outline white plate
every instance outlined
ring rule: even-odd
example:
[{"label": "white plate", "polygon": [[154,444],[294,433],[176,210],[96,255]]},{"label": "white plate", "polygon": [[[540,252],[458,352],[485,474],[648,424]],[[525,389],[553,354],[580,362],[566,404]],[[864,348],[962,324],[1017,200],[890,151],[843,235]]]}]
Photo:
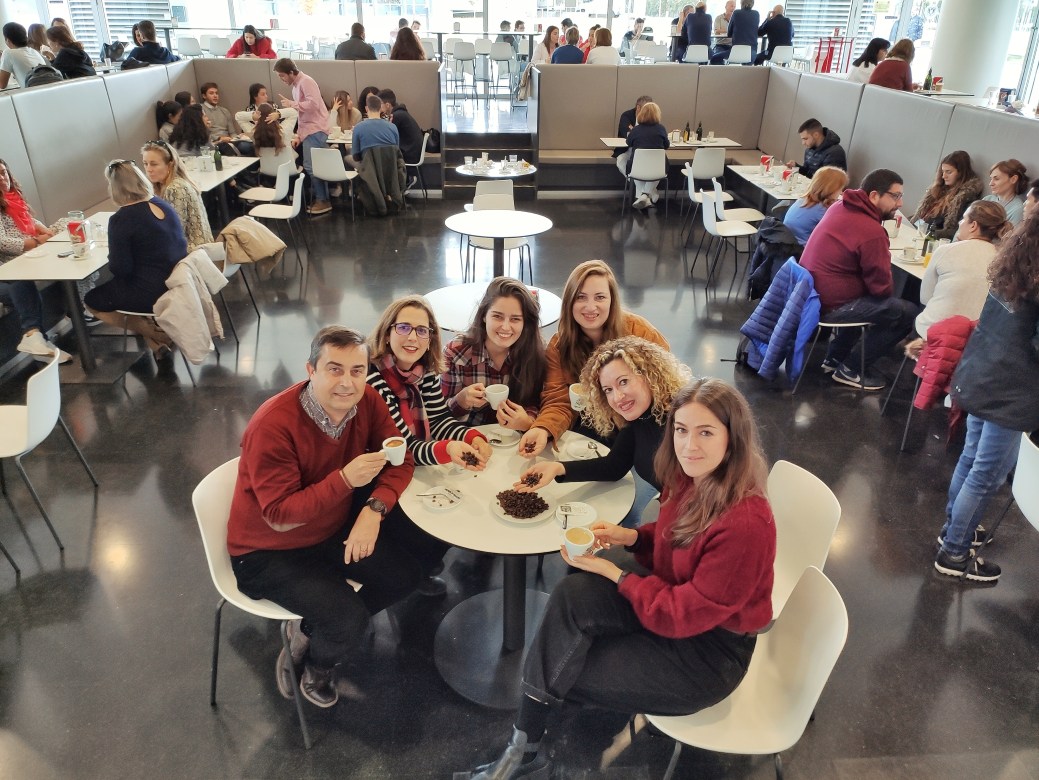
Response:
[{"label": "white plate", "polygon": [[38,247],[23,253],[22,256],[31,258],[35,258],[45,256],[48,254],[48,250],[41,247]]},{"label": "white plate", "polygon": [[[569,442],[564,448],[566,455],[572,459],[579,460],[587,460],[602,456],[605,454],[602,449],[597,452],[588,446],[591,440],[580,439]],[[596,443],[601,449],[603,445]]]},{"label": "white plate", "polygon": [[487,432],[488,441],[493,447],[507,448],[515,446],[518,442],[520,437],[518,432],[503,428],[499,426]]},{"label": "white plate", "polygon": [[566,514],[567,527],[590,526],[597,518],[597,511],[590,505],[583,502],[563,502],[556,508],[556,515],[561,525],[564,519],[564,514]]},{"label": "white plate", "polygon": [[898,262],[904,265],[922,265],[924,262],[924,258],[922,257],[915,258],[914,260],[905,260],[903,256],[902,258],[897,258],[897,262]]},{"label": "white plate", "polygon": [[492,512],[495,516],[504,521],[509,523],[521,525],[534,525],[539,524],[552,517],[554,513],[555,509],[550,502],[548,509],[531,518],[517,518],[505,513],[495,497],[490,504]]},{"label": "white plate", "polygon": [[[433,512],[441,512],[453,509],[461,504],[461,499],[451,493],[443,486],[434,486],[423,491],[424,494],[431,494],[422,496],[422,503],[427,510]],[[461,493],[456,487],[454,491],[456,495]]]}]

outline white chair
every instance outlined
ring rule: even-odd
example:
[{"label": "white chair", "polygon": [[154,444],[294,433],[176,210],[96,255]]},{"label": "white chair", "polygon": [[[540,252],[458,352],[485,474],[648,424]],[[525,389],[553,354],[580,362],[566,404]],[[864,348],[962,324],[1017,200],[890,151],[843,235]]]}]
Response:
[{"label": "white chair", "polygon": [[664,780],[670,780],[676,767],[683,744],[714,752],[747,755],[773,755],[777,779],[782,777],[781,752],[795,745],[803,733],[846,642],[848,627],[847,611],[840,594],[824,574],[812,566],[801,576],[782,613],[768,632],[760,635],[746,676],[728,697],[716,705],[687,716],[645,716],[649,723],[677,741]]},{"label": "white chair", "polygon": [[[116,313],[123,315],[124,320],[123,335],[124,346],[128,344],[130,335],[128,327],[128,319],[132,316],[149,319],[158,327],[156,316],[153,310],[149,311],[138,311],[117,309]],[[197,387],[197,383],[191,370],[189,361],[183,350],[179,350],[188,374],[193,386]],[[124,388],[125,386],[125,372],[123,376]],[[237,334],[235,333],[236,344],[237,342]],[[124,347],[129,351],[129,346]]]},{"label": "white chair", "polygon": [[[724,148],[704,147],[696,150],[692,162],[686,163],[681,173],[687,178],[687,190],[690,201],[695,206],[691,211],[691,219],[689,224],[688,233],[682,245],[686,246],[692,233],[697,211],[702,204],[702,191],[696,190],[696,181],[707,181],[724,175],[725,161],[725,152]],[[723,201],[733,201],[733,196],[726,192],[722,192]],[[684,214],[684,202],[682,206]]]},{"label": "white chair", "polygon": [[653,41],[645,40],[637,40],[632,48],[635,59],[654,59],[656,52],[657,45]]},{"label": "white chair", "polygon": [[211,34],[203,34],[199,36],[199,40],[200,48],[205,52],[210,52],[210,42],[214,36]]},{"label": "white chair", "polygon": [[491,44],[490,59],[496,70],[496,75],[492,86],[496,96],[501,88],[501,82],[504,77],[507,81],[508,96],[512,96],[515,54],[511,44],[507,42],[502,41]]},{"label": "white chair", "polygon": [[215,57],[225,57],[232,44],[230,38],[215,36],[210,39],[209,48],[210,54]]},{"label": "white chair", "polygon": [[750,223],[763,221],[766,215],[754,208],[726,208],[724,205],[724,193],[718,179],[712,179],[715,196],[715,202],[716,212],[718,219],[726,221],[731,220],[741,221]]},{"label": "white chair", "polygon": [[357,170],[346,170],[342,155],[337,148],[316,148],[311,151],[314,177],[328,182],[348,182],[352,221],[355,221],[355,212],[353,192],[353,181],[358,175]]},{"label": "white chair", "polygon": [[444,62],[447,63],[453,58],[455,45],[463,39],[455,37],[449,37],[444,40],[442,57]]},{"label": "white chair", "polygon": [[288,144],[277,152],[272,147],[263,147],[257,153],[259,160],[258,169],[260,174],[276,179],[280,166],[286,163],[292,164],[290,176],[302,169],[296,166],[296,151]]},{"label": "white chair", "polygon": [[851,322],[843,323],[820,320],[811,344],[806,354],[804,366],[790,394],[795,394],[806,372],[807,366],[820,334],[824,328],[834,330],[838,330],[842,328],[861,328],[860,340],[858,345],[860,354],[860,380],[862,380],[861,390],[865,391],[864,381],[865,377],[865,355],[864,342],[868,328],[873,324],[869,322]]},{"label": "white chair", "polygon": [[740,65],[752,63],[751,46],[744,44],[732,46],[729,55],[727,59],[727,63],[733,65],[739,64]]},{"label": "white chair", "polygon": [[424,133],[422,143],[419,160],[415,163],[405,163],[405,168],[414,170],[421,187],[424,201],[428,200],[428,195],[422,170],[425,161],[426,151],[430,134],[428,131]]},{"label": "white chair", "polygon": [[[476,184],[475,197],[483,195],[507,195],[509,199],[507,210],[515,210],[513,182],[511,179],[479,179]],[[473,210],[473,204],[464,204],[464,210],[469,211]]]},{"label": "white chair", "polygon": [[296,222],[307,246],[308,252],[310,251],[309,245],[304,228],[298,222],[303,200],[303,184],[306,177],[306,173],[301,173],[297,178],[293,190],[292,204],[266,203],[253,207],[249,212],[249,216],[259,219],[266,219],[285,222],[292,240],[299,266],[303,275],[304,268],[292,222]]},{"label": "white chair", "polygon": [[779,617],[790,595],[805,570],[811,566],[823,570],[842,512],[839,501],[827,485],[810,472],[788,461],[780,460],[773,465],[768,478],[767,487],[768,498],[775,519],[777,540],[772,597],[774,619]]},{"label": "white chair", "polygon": [[770,65],[777,66],[788,66],[793,62],[794,52],[793,46],[777,46],[773,51],[771,58],[766,62]]},{"label": "white chair", "polygon": [[[259,202],[270,203],[282,201],[288,196],[291,177],[295,171],[294,162],[290,161],[281,164],[275,171],[276,180],[273,188],[260,186],[249,188],[239,195],[240,200],[247,202]],[[264,158],[261,157],[261,166]]]},{"label": "white chair", "polygon": [[1012,489],[1013,495],[1021,512],[1032,526],[1039,530],[1039,448],[1027,432],[1022,434],[1018,459]]},{"label": "white chair", "polygon": [[[192,501],[213,583],[221,597],[215,611],[211,679],[210,705],[216,707],[216,695],[222,610],[225,604],[229,603],[250,614],[270,620],[282,621],[297,620],[299,616],[268,600],[253,599],[242,594],[237,585],[227,550],[227,527],[232,499],[237,477],[239,458],[234,458],[215,469],[200,482],[193,492]],[[312,743],[303,709],[301,692],[293,665],[289,664],[292,676],[294,699],[305,746],[309,750]],[[286,656],[291,656],[288,639],[284,630],[279,630]]]},{"label": "white chair", "polygon": [[629,184],[634,192],[634,182],[653,182],[663,180],[664,184],[665,215],[667,215],[669,195],[667,175],[667,162],[665,149],[643,149],[639,148],[632,151],[632,162],[630,170],[626,175],[622,206],[622,214],[627,208],[629,197]]},{"label": "white chair", "polygon": [[710,61],[709,47],[705,45],[688,45],[683,62],[687,63],[706,64]]},{"label": "white chair", "polygon": [[492,46],[492,41],[487,38],[479,38],[474,41],[474,46],[477,57],[474,67],[474,90],[476,90],[476,85],[482,83],[485,85],[484,94],[485,103],[488,100],[491,81],[491,63],[490,58]]},{"label": "white chair", "polygon": [[[738,241],[739,237],[746,237],[748,261],[752,252],[751,236],[757,236],[757,228],[745,222],[732,220],[718,221],[714,206],[715,194],[705,191],[700,194],[704,201],[704,206],[702,210],[705,232],[713,238],[708,244],[706,256],[710,256],[710,248],[715,238],[719,240],[714,262],[710,264],[704,290],[709,288],[711,280],[723,254],[723,248],[731,243],[734,251],[734,269],[733,278],[729,289],[731,293],[738,271],[738,261],[740,252]],[[694,271],[699,255],[698,249],[690,273]]]},{"label": "white chair", "polygon": [[[467,86],[471,86],[474,100],[478,100],[478,95],[476,89],[476,68],[475,64],[477,56],[475,45],[470,42],[460,40],[455,43],[453,50],[452,85],[456,98],[460,89],[464,92]],[[472,74],[472,83],[467,85],[466,78],[466,70]]]},{"label": "white chair", "polygon": [[204,56],[204,53],[197,39],[193,37],[177,37],[177,53],[182,57],[188,57],[192,58]]},{"label": "white chair", "polygon": [[[0,459],[11,458],[60,550],[64,550],[64,546],[51,522],[39,496],[22,464],[22,458],[45,440],[53,430],[57,422],[60,426],[95,487],[100,485],[60,413],[61,404],[58,363],[61,352],[56,352],[54,357],[39,371],[27,380],[26,403],[22,405],[8,404],[0,405]],[[13,509],[0,462],[0,490]],[[18,572],[18,568],[4,549],[3,551]],[[63,472],[58,481],[63,481],[67,475]]]},{"label": "white chair", "polygon": [[[469,236],[463,269],[463,281],[469,281],[471,272],[471,280],[475,282],[475,252],[480,249],[493,251],[494,245],[494,240],[490,238]],[[513,196],[509,194],[499,194],[477,195],[473,200],[473,211],[492,210],[508,211],[514,209]],[[535,284],[532,275],[532,262],[529,244],[526,237],[505,238],[504,247],[506,252],[519,251],[519,272],[518,277],[521,281],[523,277],[523,266],[524,248],[526,251],[528,273],[531,285]],[[470,260],[470,250],[472,250],[472,260]]]},{"label": "white chair", "polygon": [[425,38],[421,38],[420,42],[424,50],[427,60],[434,60],[436,53],[436,43],[435,39]]}]

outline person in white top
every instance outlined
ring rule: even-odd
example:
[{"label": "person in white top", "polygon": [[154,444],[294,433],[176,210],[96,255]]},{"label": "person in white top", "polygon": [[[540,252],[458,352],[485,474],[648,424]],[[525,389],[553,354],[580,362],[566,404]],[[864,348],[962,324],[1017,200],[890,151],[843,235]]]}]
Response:
[{"label": "person in white top", "polygon": [[18,85],[24,88],[27,76],[31,70],[39,65],[46,65],[47,61],[42,54],[29,46],[28,36],[25,27],[15,22],[10,22],[3,25],[3,35],[6,48],[0,58],[0,88],[8,88],[12,74]]},{"label": "person in white top", "polygon": [[619,52],[612,44],[612,33],[608,28],[602,27],[595,31],[595,46],[589,51],[586,64],[613,65],[620,65],[620,56]]},{"label": "person in white top", "polygon": [[[256,123],[259,118],[259,107],[264,104],[271,103],[266,86],[260,83],[253,83],[249,89],[249,108],[235,113],[235,119],[241,127],[243,132],[251,138],[254,134]],[[294,130],[298,114],[294,108],[285,108],[275,109],[283,129],[290,137]]]},{"label": "person in white top", "polygon": [[870,75],[878,63],[887,57],[890,42],[882,38],[873,38],[859,57],[854,60],[847,76],[848,81],[865,84],[869,82]]},{"label": "person in white top", "polygon": [[550,62],[552,55],[559,44],[559,28],[553,25],[547,28],[544,39],[535,48],[531,63],[533,65],[541,64]]},{"label": "person in white top", "polygon": [[973,320],[979,318],[989,292],[988,268],[996,253],[996,243],[1014,230],[1002,206],[997,203],[986,201],[975,201],[968,208],[960,222],[954,243],[940,246],[935,250],[921,282],[920,301],[925,307],[915,320],[915,329],[919,338],[906,344],[906,352],[914,357],[918,356],[924,344],[929,326],[958,314]]}]

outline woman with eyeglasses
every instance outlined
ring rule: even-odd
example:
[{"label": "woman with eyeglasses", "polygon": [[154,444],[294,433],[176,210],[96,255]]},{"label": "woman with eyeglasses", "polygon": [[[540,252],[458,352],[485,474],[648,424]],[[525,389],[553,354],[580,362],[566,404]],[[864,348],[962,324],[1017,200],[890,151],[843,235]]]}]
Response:
[{"label": "woman with eyeglasses", "polygon": [[[151,312],[158,298],[166,292],[166,281],[176,264],[188,254],[187,245],[181,220],[171,205],[155,195],[153,185],[134,161],[118,160],[110,163],[105,170],[110,198],[120,207],[109,220],[109,268],[114,278],[86,293],[84,302],[93,316],[111,325],[122,326],[125,318],[117,311]],[[144,338],[157,360],[169,357],[172,340],[155,326],[151,318],[133,316],[125,319],[126,327]]]},{"label": "woman with eyeglasses", "polygon": [[188,254],[202,245],[214,241],[207,213],[197,186],[188,176],[175,149],[164,141],[146,143],[142,148],[143,168],[154,188],[154,194],[168,202],[179,216],[184,229]]},{"label": "woman with eyeglasses", "polygon": [[169,143],[183,156],[198,156],[202,148],[210,145],[210,121],[199,104],[188,105],[183,111],[180,120],[170,134]]}]

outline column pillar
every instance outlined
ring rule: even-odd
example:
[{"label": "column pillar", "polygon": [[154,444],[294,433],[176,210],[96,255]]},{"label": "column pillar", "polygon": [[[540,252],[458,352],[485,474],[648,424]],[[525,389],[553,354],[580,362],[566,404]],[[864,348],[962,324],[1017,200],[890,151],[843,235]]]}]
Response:
[{"label": "column pillar", "polygon": [[[938,24],[931,61],[933,74],[942,76],[946,87],[980,95],[990,86],[1016,86],[999,84],[1017,12],[1018,0],[988,0],[982,3],[971,0],[944,0]],[[914,73],[914,80],[922,83],[925,73]]]}]

